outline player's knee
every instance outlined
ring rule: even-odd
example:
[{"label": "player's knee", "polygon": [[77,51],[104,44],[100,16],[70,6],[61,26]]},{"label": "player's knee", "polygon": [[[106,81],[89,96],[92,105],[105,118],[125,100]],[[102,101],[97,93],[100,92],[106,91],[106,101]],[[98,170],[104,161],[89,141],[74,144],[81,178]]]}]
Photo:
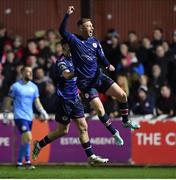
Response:
[{"label": "player's knee", "polygon": [[80,126],[79,127],[80,133],[82,134],[88,131],[88,127],[87,123],[85,123]]},{"label": "player's knee", "polygon": [[63,129],[61,133],[62,133],[62,136],[64,136],[68,134],[68,129]]},{"label": "player's knee", "polygon": [[68,134],[68,130],[64,130],[63,132],[63,136],[67,135]]},{"label": "player's knee", "polygon": [[99,116],[103,116],[105,112],[104,108],[102,107],[98,107],[96,110],[97,115]]},{"label": "player's knee", "polygon": [[32,140],[32,134],[29,132],[25,133],[22,135],[22,143],[24,144],[28,143],[31,144]]},{"label": "player's knee", "polygon": [[31,144],[32,142],[32,137],[26,137],[23,141],[24,144],[28,143],[26,144]]},{"label": "player's knee", "polygon": [[121,94],[119,101],[120,102],[124,103],[127,102],[127,94],[123,91]]},{"label": "player's knee", "polygon": [[55,137],[56,136],[55,138],[59,138],[58,137],[67,135],[68,133],[68,129],[66,128],[64,129],[57,129],[55,133]]}]

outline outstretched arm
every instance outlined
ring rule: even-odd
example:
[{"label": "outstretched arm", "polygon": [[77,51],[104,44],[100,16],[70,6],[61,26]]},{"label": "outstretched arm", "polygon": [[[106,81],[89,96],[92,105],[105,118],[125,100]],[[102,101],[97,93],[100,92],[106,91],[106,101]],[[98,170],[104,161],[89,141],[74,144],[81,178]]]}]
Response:
[{"label": "outstretched arm", "polygon": [[66,30],[67,22],[69,17],[74,11],[74,6],[69,6],[67,11],[60,25],[59,30],[59,31],[61,35],[65,40],[70,41],[72,37],[72,34],[70,33]]}]

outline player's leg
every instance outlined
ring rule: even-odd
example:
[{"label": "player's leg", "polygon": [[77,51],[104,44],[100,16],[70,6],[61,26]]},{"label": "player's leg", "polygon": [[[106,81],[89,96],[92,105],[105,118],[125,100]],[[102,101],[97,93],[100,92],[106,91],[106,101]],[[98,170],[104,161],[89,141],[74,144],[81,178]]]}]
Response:
[{"label": "player's leg", "polygon": [[96,156],[93,152],[91,144],[89,139],[88,130],[88,126],[84,116],[84,109],[81,101],[79,97],[76,97],[78,98],[71,102],[72,111],[71,114],[72,119],[74,119],[78,128],[79,132],[79,135],[80,141],[85,152],[87,156],[88,160],[88,161],[90,164],[95,163],[107,163],[108,161],[108,159],[106,158],[102,158],[98,156]]},{"label": "player's leg", "polygon": [[65,135],[68,134],[70,124],[65,125],[61,123],[58,122],[57,128],[54,130],[48,133],[50,134],[47,135],[39,141],[35,140],[37,141],[34,141],[34,145],[32,155],[32,159],[35,160],[36,160],[42,148],[43,148],[47,145],[51,143],[56,139]]},{"label": "player's leg", "polygon": [[[102,103],[99,98],[99,95],[96,89],[94,88],[88,88],[83,90],[82,91],[83,97],[87,100],[88,100],[91,106],[96,112],[100,120],[103,124],[109,131],[109,132],[114,136],[116,144],[122,146],[124,144],[123,140],[120,136],[119,131],[112,126],[109,116],[105,113],[104,107]],[[111,84],[107,87],[109,88],[109,87]],[[105,87],[103,87],[102,90],[104,90],[103,88]],[[96,85],[99,86],[99,84]]]},{"label": "player's leg", "polygon": [[107,90],[106,93],[106,95],[115,97],[119,102],[120,110],[122,118],[123,124],[124,122],[124,127],[128,127],[133,129],[137,129],[141,127],[137,124],[128,120],[128,102],[126,93],[117,85],[118,84],[114,82]]},{"label": "player's leg", "polygon": [[48,144],[54,141],[54,140],[67,134],[69,130],[70,124],[70,114],[69,116],[70,110],[69,103],[66,101],[60,98],[57,99],[58,105],[58,110],[55,116],[55,119],[58,124],[56,129],[55,130],[51,132],[42,139],[39,141],[34,141],[34,144],[32,156],[33,160],[36,160],[42,148],[46,146]]},{"label": "player's leg", "polygon": [[92,146],[89,139],[87,123],[85,119],[86,118],[76,118],[74,119],[76,123],[80,133],[79,137],[80,139],[81,144],[85,152],[88,159],[88,161],[90,164],[101,163],[106,163],[110,160],[107,158],[103,158],[94,154],[93,151]]},{"label": "player's leg", "polygon": [[96,111],[98,116],[100,120],[113,136],[114,136],[116,144],[120,146],[121,146],[125,143],[124,142],[120,135],[118,130],[114,128],[111,122],[111,120],[109,116],[105,113],[104,107],[100,99],[98,98],[100,97],[95,97],[97,98],[92,99],[90,102],[91,107]]},{"label": "player's leg", "polygon": [[31,131],[30,127],[32,126],[28,125],[32,123],[31,121],[27,121],[22,119],[15,119],[15,123],[17,127],[20,132],[21,136],[21,143],[20,147],[19,152],[17,163],[17,167],[20,168],[22,168],[23,162],[24,157],[28,159],[27,160],[26,162],[31,165],[30,162],[30,144],[32,139],[32,135],[30,131]]},{"label": "player's leg", "polygon": [[35,166],[31,165],[30,156],[30,148],[32,140],[32,135],[31,130],[27,129],[29,130],[25,132],[22,134],[22,143],[24,147],[24,154],[26,163],[25,165],[26,169],[35,169]]}]

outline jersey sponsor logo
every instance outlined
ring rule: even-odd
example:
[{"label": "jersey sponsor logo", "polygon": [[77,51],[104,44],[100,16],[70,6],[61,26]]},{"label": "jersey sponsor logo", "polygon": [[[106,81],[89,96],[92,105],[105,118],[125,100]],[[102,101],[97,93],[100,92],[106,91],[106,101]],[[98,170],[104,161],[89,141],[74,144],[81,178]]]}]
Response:
[{"label": "jersey sponsor logo", "polygon": [[92,44],[94,48],[97,48],[97,45],[98,44],[94,43]]},{"label": "jersey sponsor logo", "polygon": [[81,57],[86,59],[87,60],[92,61],[92,57],[87,55],[81,55]]}]

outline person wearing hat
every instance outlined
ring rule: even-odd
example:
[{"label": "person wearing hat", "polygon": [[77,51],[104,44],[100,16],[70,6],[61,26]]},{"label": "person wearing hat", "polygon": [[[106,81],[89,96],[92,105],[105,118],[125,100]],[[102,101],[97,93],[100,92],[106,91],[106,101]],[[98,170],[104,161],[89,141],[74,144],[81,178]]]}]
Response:
[{"label": "person wearing hat", "polygon": [[137,97],[136,102],[135,100],[132,106],[132,112],[137,115],[142,115],[153,114],[154,108],[154,103],[151,97],[149,96],[148,95],[148,88],[146,86],[142,85],[138,88],[137,95]]}]

